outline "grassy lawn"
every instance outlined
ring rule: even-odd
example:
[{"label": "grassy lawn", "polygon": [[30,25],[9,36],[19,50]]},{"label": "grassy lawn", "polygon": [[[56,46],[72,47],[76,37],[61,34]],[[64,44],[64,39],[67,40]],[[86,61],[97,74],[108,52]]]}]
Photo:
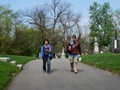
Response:
[{"label": "grassy lawn", "polygon": [[111,72],[116,73],[120,75],[120,54],[118,53],[119,54],[111,53],[105,53],[103,54],[89,55],[83,55],[82,58],[82,62],[83,62],[92,66],[94,66],[101,69],[106,70]]},{"label": "grassy lawn", "polygon": [[[5,90],[6,88],[13,79],[21,70],[15,66],[5,62],[0,61],[0,90]],[[0,55],[0,57],[9,57],[13,60],[14,60],[18,63],[24,64],[23,65],[32,60],[37,59],[33,57],[23,56],[9,55]]]},{"label": "grassy lawn", "polygon": [[17,64],[23,64],[23,65],[32,60],[37,59],[34,57],[27,56],[23,56],[11,55],[1,55],[0,53],[0,57],[10,57],[12,61],[13,61],[13,60],[17,62]]}]

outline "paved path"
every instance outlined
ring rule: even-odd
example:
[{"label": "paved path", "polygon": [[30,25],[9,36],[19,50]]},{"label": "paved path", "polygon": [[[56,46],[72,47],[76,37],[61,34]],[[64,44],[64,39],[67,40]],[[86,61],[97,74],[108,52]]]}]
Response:
[{"label": "paved path", "polygon": [[52,63],[52,72],[50,75],[46,73],[43,72],[41,68],[42,68],[42,61],[38,60],[36,60],[32,61],[25,65],[23,70],[14,80],[8,90],[120,90],[120,77],[116,75],[114,75],[106,71],[101,70],[93,68],[93,67],[80,63],[78,66],[79,70],[78,74],[73,74],[75,73],[70,72],[69,63],[69,61],[64,59],[59,59],[57,60],[53,60]]}]

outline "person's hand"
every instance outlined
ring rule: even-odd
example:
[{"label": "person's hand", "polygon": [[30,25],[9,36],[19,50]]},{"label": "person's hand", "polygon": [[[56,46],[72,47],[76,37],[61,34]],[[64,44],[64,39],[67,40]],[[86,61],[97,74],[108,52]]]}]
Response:
[{"label": "person's hand", "polygon": [[69,48],[70,52],[72,48],[70,45]]},{"label": "person's hand", "polygon": [[45,51],[50,52],[51,52],[51,49],[48,49]]}]

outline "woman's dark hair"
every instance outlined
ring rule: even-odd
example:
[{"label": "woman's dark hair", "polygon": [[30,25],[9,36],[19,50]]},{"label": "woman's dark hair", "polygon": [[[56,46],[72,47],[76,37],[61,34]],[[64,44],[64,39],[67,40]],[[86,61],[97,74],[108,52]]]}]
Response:
[{"label": "woman's dark hair", "polygon": [[44,45],[46,40],[47,41],[49,45],[49,40],[47,39],[46,38],[43,42]]}]

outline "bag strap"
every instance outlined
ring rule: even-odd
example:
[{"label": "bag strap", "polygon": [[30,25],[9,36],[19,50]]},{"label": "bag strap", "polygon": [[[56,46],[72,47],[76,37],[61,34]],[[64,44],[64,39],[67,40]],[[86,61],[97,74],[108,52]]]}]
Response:
[{"label": "bag strap", "polygon": [[73,42],[71,45],[71,43],[69,44],[73,47],[75,43]]}]

